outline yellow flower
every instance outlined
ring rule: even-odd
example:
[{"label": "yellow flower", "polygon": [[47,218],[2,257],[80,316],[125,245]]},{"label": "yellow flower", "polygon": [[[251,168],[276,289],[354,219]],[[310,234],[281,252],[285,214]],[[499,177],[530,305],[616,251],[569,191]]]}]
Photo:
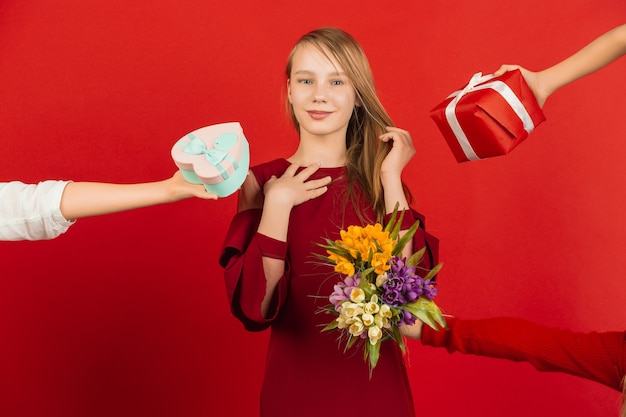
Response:
[{"label": "yellow flower", "polygon": [[328,258],[336,263],[334,270],[339,273],[349,276],[353,276],[355,272],[355,268],[354,264],[344,257],[338,255],[329,251],[327,251],[329,254]]},{"label": "yellow flower", "polygon": [[339,263],[336,265],[334,271],[343,274],[347,276],[353,276],[355,273],[355,267],[353,263],[347,261],[345,262]]},{"label": "yellow flower", "polygon": [[371,266],[375,268],[375,274],[381,274],[390,269],[389,261],[390,257],[390,254],[384,253],[374,253],[371,262]]},{"label": "yellow flower", "polygon": [[337,245],[349,251],[351,257],[355,260],[359,257],[363,261],[368,261],[371,252],[376,259],[377,265],[380,265],[378,274],[385,272],[381,265],[386,264],[395,245],[395,241],[389,238],[389,232],[384,230],[382,225],[378,223],[376,224],[363,227],[353,225],[348,227],[348,229],[340,231],[341,239],[334,241]]}]

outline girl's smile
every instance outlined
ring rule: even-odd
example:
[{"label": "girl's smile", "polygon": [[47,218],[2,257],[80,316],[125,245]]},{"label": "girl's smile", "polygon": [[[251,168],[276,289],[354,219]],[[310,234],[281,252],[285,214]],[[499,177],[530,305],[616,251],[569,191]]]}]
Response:
[{"label": "girl's smile", "polygon": [[307,111],[307,112],[312,119],[317,120],[322,120],[331,115],[333,113],[331,112],[325,111],[311,110]]}]

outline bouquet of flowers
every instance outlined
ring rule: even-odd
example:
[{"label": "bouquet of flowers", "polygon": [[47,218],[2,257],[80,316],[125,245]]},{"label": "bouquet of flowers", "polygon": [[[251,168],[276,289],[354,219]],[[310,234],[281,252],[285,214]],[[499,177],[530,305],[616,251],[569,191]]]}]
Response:
[{"label": "bouquet of flowers", "polygon": [[415,222],[403,236],[399,237],[404,212],[398,216],[397,204],[389,222],[385,227],[378,223],[364,227],[352,226],[340,231],[341,239],[333,241],[325,237],[325,244],[318,244],[327,251],[327,255],[315,254],[325,262],[334,265],[334,270],[345,277],[335,285],[333,293],[328,297],[330,303],[319,311],[336,316],[321,331],[339,330],[341,340],[346,340],[345,350],[356,344],[363,345],[365,360],[369,362],[370,376],[378,361],[381,343],[390,339],[396,342],[405,354],[405,344],[400,330],[401,326],[414,324],[417,319],[437,330],[447,327],[443,314],[433,300],[437,293],[436,283],[433,279],[442,267],[441,263],[429,270],[419,267],[426,248],[422,248],[407,258],[401,256],[403,249],[418,229],[419,221]]}]

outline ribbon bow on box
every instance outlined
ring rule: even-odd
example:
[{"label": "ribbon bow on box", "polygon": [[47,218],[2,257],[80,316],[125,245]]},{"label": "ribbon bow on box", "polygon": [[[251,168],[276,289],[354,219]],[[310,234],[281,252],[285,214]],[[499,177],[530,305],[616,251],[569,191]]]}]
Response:
[{"label": "ribbon bow on box", "polygon": [[186,135],[175,143],[171,151],[172,158],[187,181],[196,184],[203,184],[208,192],[224,197],[233,193],[241,186],[247,175],[249,167],[249,146],[239,122],[231,122],[212,125],[198,129]]},{"label": "ribbon bow on box", "polygon": [[224,180],[228,179],[229,175],[228,174],[221,164],[226,159],[232,162],[235,170],[238,168],[238,164],[235,158],[228,155],[228,150],[234,147],[238,138],[236,134],[231,132],[220,135],[217,139],[210,150],[202,140],[197,138],[192,132],[186,136],[190,138],[190,142],[186,144],[183,141],[182,145],[184,145],[183,152],[194,155],[204,155],[210,164],[217,168]]},{"label": "ribbon bow on box", "polygon": [[431,110],[430,114],[444,136],[458,162],[475,160],[507,154],[527,137],[545,118],[532,92],[518,69],[496,77],[492,74],[484,75],[479,72],[473,75],[468,83],[463,89],[453,92],[441,103]]}]

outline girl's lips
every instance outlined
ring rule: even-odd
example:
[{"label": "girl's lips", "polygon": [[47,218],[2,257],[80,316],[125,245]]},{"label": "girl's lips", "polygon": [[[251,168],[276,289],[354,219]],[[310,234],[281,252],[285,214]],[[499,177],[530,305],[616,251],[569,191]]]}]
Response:
[{"label": "girl's lips", "polygon": [[327,117],[331,114],[331,112],[323,111],[307,111],[311,118],[315,120],[321,120]]}]

